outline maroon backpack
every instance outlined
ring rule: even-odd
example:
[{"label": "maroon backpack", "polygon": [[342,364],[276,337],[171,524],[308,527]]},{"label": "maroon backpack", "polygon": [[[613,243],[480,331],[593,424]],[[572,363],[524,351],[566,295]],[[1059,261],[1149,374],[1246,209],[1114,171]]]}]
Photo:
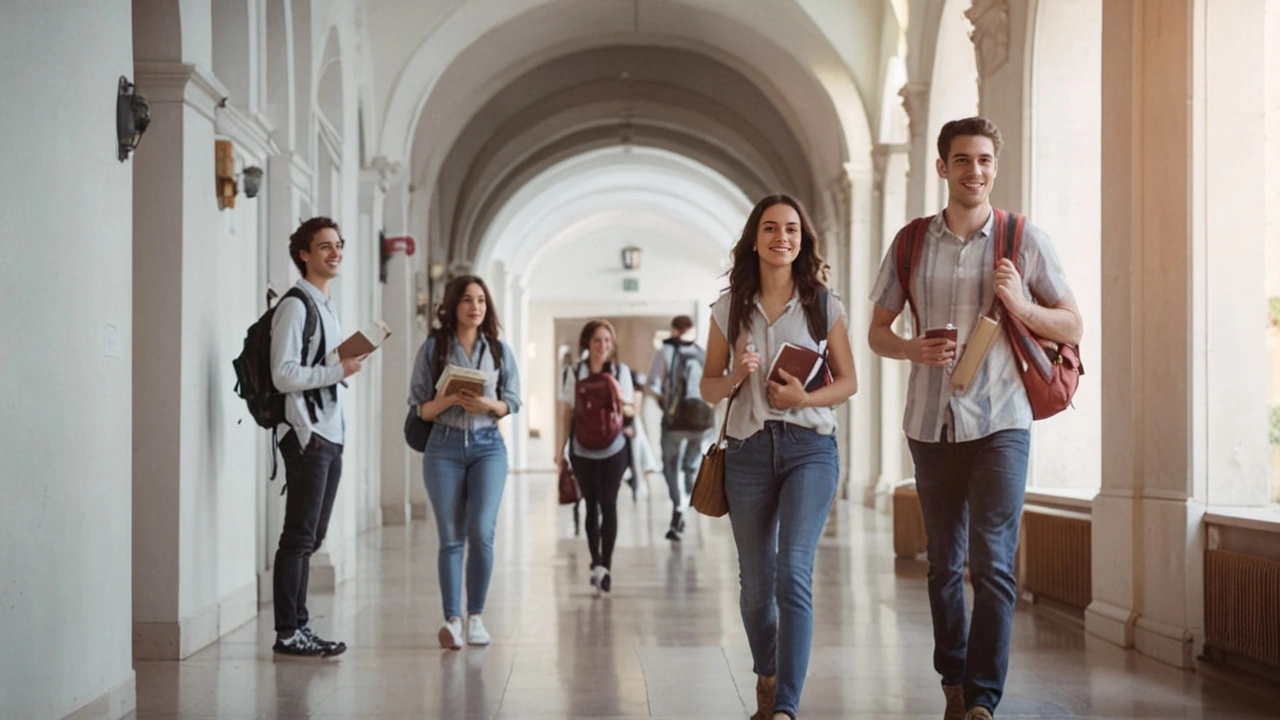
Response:
[{"label": "maroon backpack", "polygon": [[[573,420],[573,435],[581,447],[590,450],[603,450],[608,448],[622,431],[624,419],[620,387],[614,374],[618,368],[614,365],[610,370],[594,373],[577,380],[575,386],[575,400]],[[582,374],[580,364],[575,375]]]}]

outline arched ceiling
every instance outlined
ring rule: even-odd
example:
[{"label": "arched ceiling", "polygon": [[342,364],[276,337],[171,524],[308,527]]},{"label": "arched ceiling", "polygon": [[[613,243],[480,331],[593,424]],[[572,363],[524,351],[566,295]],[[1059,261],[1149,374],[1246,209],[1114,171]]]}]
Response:
[{"label": "arched ceiling", "polygon": [[575,2],[571,0],[472,0],[445,14],[404,64],[394,84],[380,135],[382,153],[392,160],[406,160],[415,190],[413,216],[426,219],[432,247],[448,247],[451,261],[473,260],[489,226],[524,184],[567,158],[629,140],[634,146],[665,149],[699,161],[752,196],[778,190],[793,192],[820,213],[827,189],[849,168],[870,164],[870,127],[850,71],[797,1],[787,0],[748,12],[722,0],[645,0],[641,2]]},{"label": "arched ceiling", "polygon": [[660,236],[677,239],[689,247],[689,257],[713,269],[722,266],[753,202],[731,181],[713,169],[675,153],[658,149],[612,147],[579,154],[550,168],[523,184],[495,216],[477,250],[476,270],[489,273],[491,261],[500,259],[513,274],[535,266],[548,251],[609,228],[613,234],[643,245],[646,237]]},{"label": "arched ceiling", "polygon": [[813,172],[800,145],[781,116],[747,79],[714,60],[687,51],[626,46],[570,54],[545,64],[514,80],[482,107],[451,148],[439,173],[452,181],[439,183],[432,201],[443,236],[450,239],[452,257],[470,257],[493,214],[524,181],[558,159],[590,147],[625,141],[682,153],[715,169],[755,196],[782,188],[810,202],[814,196]]}]

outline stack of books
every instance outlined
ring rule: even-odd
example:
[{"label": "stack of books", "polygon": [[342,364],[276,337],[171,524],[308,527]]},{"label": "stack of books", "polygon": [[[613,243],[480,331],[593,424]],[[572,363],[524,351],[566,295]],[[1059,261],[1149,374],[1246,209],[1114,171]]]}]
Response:
[{"label": "stack of books", "polygon": [[447,396],[465,390],[476,396],[483,396],[485,382],[489,374],[481,371],[451,364],[446,366],[436,384],[437,395]]}]

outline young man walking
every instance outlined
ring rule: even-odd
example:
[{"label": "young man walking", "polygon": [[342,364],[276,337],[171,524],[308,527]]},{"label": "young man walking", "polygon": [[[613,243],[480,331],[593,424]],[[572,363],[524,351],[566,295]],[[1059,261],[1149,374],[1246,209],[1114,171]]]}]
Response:
[{"label": "young man walking", "polygon": [[285,464],[287,488],[284,522],[273,570],[276,642],[273,648],[277,654],[311,657],[337,656],[346,650],[346,644],[322,639],[310,629],[307,596],[310,558],[325,538],[341,473],[344,429],[338,385],[343,379],[359,371],[365,355],[330,364],[325,359],[342,340],[336,307],[330,298],[330,286],[342,263],[344,243],[336,223],[329,218],[318,217],[305,221],[290,238],[290,255],[303,277],[279,303],[272,320],[271,351],[272,380],[277,390],[285,394],[285,425],[281,425],[279,447]]},{"label": "young man walking", "polygon": [[[656,400],[663,413],[661,429],[661,448],[663,471],[673,506],[672,520],[666,538],[675,542],[681,541],[685,526],[683,513],[698,472],[702,452],[710,426],[714,423],[714,410],[698,396],[705,351],[692,340],[693,320],[687,316],[681,315],[672,319],[670,335],[653,359],[648,375],[648,391]],[[680,484],[681,470],[684,474],[684,488]]]},{"label": "young man walking", "polygon": [[[998,173],[1001,134],[986,118],[975,117],[946,123],[938,139],[937,174],[947,181],[949,194],[945,211],[903,228],[883,262],[871,298],[875,305],[868,337],[872,350],[883,357],[912,361],[904,425],[916,471],[916,483],[927,531],[928,585],[935,640],[934,664],[943,684],[947,720],[991,718],[1002,696],[1006,676],[1016,591],[1014,564],[1027,471],[1031,410],[1012,348],[1002,326],[964,391],[953,389],[951,373],[979,318],[998,303],[1033,333],[1059,343],[1077,344],[1083,331],[1079,311],[1047,234],[1026,222],[1016,263],[997,257],[997,216],[988,199]],[[918,319],[916,337],[899,337],[891,326],[909,300]],[[968,616],[964,587],[966,557],[975,593],[972,620]],[[957,340],[925,337],[925,331],[955,325]],[[900,245],[910,242],[919,249],[918,258],[903,266]],[[906,288],[898,273],[907,273]]]}]

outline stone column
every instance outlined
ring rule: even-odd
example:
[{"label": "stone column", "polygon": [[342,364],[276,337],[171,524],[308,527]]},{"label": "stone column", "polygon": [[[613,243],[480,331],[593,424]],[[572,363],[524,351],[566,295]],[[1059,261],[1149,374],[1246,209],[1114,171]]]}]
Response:
[{"label": "stone column", "polygon": [[184,357],[184,329],[199,318],[209,300],[188,285],[191,274],[184,272],[193,248],[210,247],[216,238],[213,147],[216,104],[226,93],[216,80],[189,63],[136,62],[136,84],[150,100],[152,124],[143,147],[134,155],[133,436],[133,638],[135,659],[183,659],[219,637],[219,618],[216,589],[208,583],[189,582],[201,560],[209,558],[206,529],[197,525],[202,494],[200,468],[193,468],[191,457],[202,457],[200,430],[208,426],[192,411],[198,406],[189,377],[201,359]]},{"label": "stone column", "polygon": [[[908,365],[901,361],[876,356],[870,361],[877,366],[880,382],[876,384],[880,445],[878,475],[863,501],[868,505],[887,510],[891,501],[893,488],[908,475],[909,455],[901,429],[904,410]],[[872,283],[879,263],[888,252],[898,230],[907,223],[908,165],[912,147],[908,145],[880,145],[874,153],[877,198],[880,204],[879,241],[876,245],[877,263],[870,271]],[[854,338],[865,343],[866,338]]]},{"label": "stone column", "polygon": [[930,186],[936,177],[934,162],[936,151],[933,141],[927,135],[928,129],[930,88],[927,83],[908,82],[899,93],[908,116],[910,132],[906,214],[909,219],[925,215],[926,196]]},{"label": "stone column", "polygon": [[[416,340],[416,292],[414,273],[426,251],[422,238],[416,238],[417,247],[413,258],[399,252],[388,261],[387,280],[383,287],[383,318],[393,330],[382,350],[382,408],[384,431],[381,443],[382,460],[381,493],[382,522],[386,525],[404,525],[410,517],[409,497],[411,484],[421,477],[421,455],[407,448],[401,430],[408,407],[409,383],[418,347]],[[388,237],[410,235],[406,220],[407,191],[399,172],[399,166],[379,157],[372,164],[383,190],[384,206],[382,226]]]},{"label": "stone column", "polygon": [[1261,176],[1261,81],[1258,74],[1239,74],[1239,67],[1257,67],[1262,56],[1263,0],[1251,0],[1213,8],[1201,0],[1146,0],[1103,5],[1102,298],[1102,488],[1093,505],[1093,601],[1085,613],[1088,632],[1179,667],[1191,667],[1203,644],[1203,517],[1208,471],[1217,453],[1225,455],[1235,428],[1229,423],[1209,437],[1210,416],[1220,407],[1210,387],[1223,388],[1235,413],[1252,407],[1237,377],[1224,384],[1214,367],[1232,362],[1215,359],[1209,347],[1227,345],[1237,329],[1227,317],[1239,308],[1208,311],[1208,291],[1235,292],[1234,285],[1258,283],[1261,271],[1209,259],[1207,230],[1213,228],[1215,247],[1236,237],[1258,238],[1262,205],[1254,199]]},{"label": "stone column", "polygon": [[964,13],[974,25],[972,36],[979,78],[980,113],[998,125],[1003,139],[999,178],[992,190],[991,201],[997,207],[1019,212],[1026,206],[1030,187],[1027,181],[1028,154],[1024,152],[1026,115],[1025,82],[1024,78],[1026,26],[1030,16],[1025,2],[1011,3],[1007,0],[974,0],[972,7]]}]

